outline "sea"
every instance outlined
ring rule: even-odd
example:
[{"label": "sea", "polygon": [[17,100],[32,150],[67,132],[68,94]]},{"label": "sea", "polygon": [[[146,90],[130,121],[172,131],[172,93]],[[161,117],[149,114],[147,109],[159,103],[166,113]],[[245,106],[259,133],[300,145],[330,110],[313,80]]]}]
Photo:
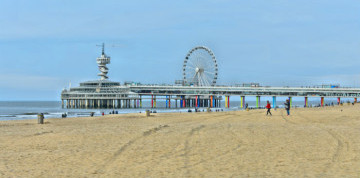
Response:
[{"label": "sea", "polygon": [[[36,119],[38,114],[43,113],[45,118],[61,118],[62,114],[66,113],[68,117],[79,117],[90,116],[90,113],[93,111],[95,116],[100,116],[104,111],[104,114],[108,114],[113,111],[117,111],[119,114],[130,113],[137,113],[144,112],[147,110],[155,111],[158,113],[181,112],[186,112],[190,109],[194,110],[194,108],[178,108],[174,108],[176,102],[171,102],[171,108],[165,108],[166,104],[165,101],[157,101],[157,108],[150,108],[150,101],[143,101],[143,108],[119,109],[70,109],[62,108],[61,101],[0,101],[0,120],[13,120]],[[225,104],[222,100],[220,108],[212,108],[212,110],[219,109],[223,111],[230,111],[241,110],[244,109],[240,107],[240,101],[230,101],[230,108],[224,108]],[[304,101],[293,101],[293,106],[298,107],[304,107]],[[309,104],[310,106],[315,107],[320,105],[320,101],[316,100],[312,101],[310,99]],[[255,108],[257,102],[253,101],[247,101],[249,108]],[[277,105],[279,108],[283,108],[284,101],[280,100],[282,101],[277,101]],[[337,103],[335,99],[333,100],[325,100],[325,104]],[[266,100],[261,100],[261,106],[266,106]],[[201,112],[207,108],[199,108]],[[269,100],[271,104],[272,104],[272,100]],[[179,101],[177,106],[180,106]]]}]

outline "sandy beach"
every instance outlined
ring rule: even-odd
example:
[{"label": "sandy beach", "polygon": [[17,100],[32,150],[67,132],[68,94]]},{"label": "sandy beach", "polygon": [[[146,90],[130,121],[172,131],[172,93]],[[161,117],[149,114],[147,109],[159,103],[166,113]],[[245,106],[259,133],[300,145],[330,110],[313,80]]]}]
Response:
[{"label": "sandy beach", "polygon": [[44,125],[39,125],[36,120],[10,121],[0,121],[0,177],[360,177],[360,104],[353,106],[341,106],[320,108],[298,109],[291,109],[291,116],[286,116],[284,109],[272,110],[273,116],[265,116],[266,110],[201,113],[172,113],[154,114],[150,117],[146,117],[144,113],[140,114],[109,115],[100,117],[53,119],[46,119]]}]

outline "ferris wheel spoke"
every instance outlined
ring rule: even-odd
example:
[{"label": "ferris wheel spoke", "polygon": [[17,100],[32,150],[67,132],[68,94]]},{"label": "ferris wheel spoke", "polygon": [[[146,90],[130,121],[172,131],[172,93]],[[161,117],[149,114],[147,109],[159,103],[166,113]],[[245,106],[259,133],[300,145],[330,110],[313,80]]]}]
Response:
[{"label": "ferris wheel spoke", "polygon": [[202,86],[206,85],[206,81],[204,77],[203,73],[200,73],[199,77],[200,75],[200,79],[203,85]]},{"label": "ferris wheel spoke", "polygon": [[196,78],[198,78],[198,73],[196,72],[192,78],[193,78],[193,82],[195,82]]},{"label": "ferris wheel spoke", "polygon": [[196,68],[191,66],[187,66],[184,68],[187,68],[195,70]]},{"label": "ferris wheel spoke", "polygon": [[204,73],[204,79],[205,77],[207,81],[211,82],[213,77],[211,77]]},{"label": "ferris wheel spoke", "polygon": [[200,59],[197,55],[195,58],[195,63],[197,68],[198,66],[198,68],[202,66],[201,65]]},{"label": "ferris wheel spoke", "polygon": [[198,82],[200,86],[203,84],[201,78],[200,74],[199,76],[198,74]]},{"label": "ferris wheel spoke", "polygon": [[214,79],[216,76],[217,75],[214,75],[206,74],[207,78],[208,76],[209,82],[213,83]]},{"label": "ferris wheel spoke", "polygon": [[207,85],[211,85],[209,83],[210,81],[207,75],[203,73],[204,79],[206,81]]},{"label": "ferris wheel spoke", "polygon": [[[193,64],[195,63],[191,62],[193,61],[187,60],[187,63],[192,65],[193,66],[197,66]],[[187,64],[186,66],[188,66]]]}]

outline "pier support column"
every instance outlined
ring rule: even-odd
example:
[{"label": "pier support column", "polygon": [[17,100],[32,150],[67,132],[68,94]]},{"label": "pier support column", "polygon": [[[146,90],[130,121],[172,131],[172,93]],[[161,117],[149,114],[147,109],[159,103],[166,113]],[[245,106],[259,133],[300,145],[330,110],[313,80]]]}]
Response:
[{"label": "pier support column", "polygon": [[142,99],[140,95],[140,108],[142,108]]},{"label": "pier support column", "polygon": [[187,107],[186,106],[186,103],[185,96],[183,96],[183,108]]},{"label": "pier support column", "polygon": [[324,105],[324,97],[321,97],[321,107],[325,106]]},{"label": "pier support column", "polygon": [[180,108],[184,107],[183,106],[183,97],[181,95],[180,100]]},{"label": "pier support column", "polygon": [[225,108],[227,108],[227,96],[225,96]]},{"label": "pier support column", "polygon": [[227,96],[225,96],[225,108],[229,108],[229,97]]},{"label": "pier support column", "polygon": [[198,100],[198,95],[196,95],[195,98],[195,107],[198,108],[198,103],[199,105]]},{"label": "pier support column", "polygon": [[171,108],[171,96],[169,95],[168,109],[169,108]]},{"label": "pier support column", "polygon": [[273,96],[273,107],[275,111],[276,109],[276,96]]},{"label": "pier support column", "polygon": [[210,96],[210,108],[213,108],[213,96]]},{"label": "pier support column", "polygon": [[303,106],[308,107],[308,97],[305,97],[305,105]]},{"label": "pier support column", "polygon": [[154,108],[156,108],[156,96],[154,96]]},{"label": "pier support column", "polygon": [[292,105],[292,97],[289,97],[290,107],[291,109]]},{"label": "pier support column", "polygon": [[245,96],[240,96],[240,106],[241,108],[245,108]]},{"label": "pier support column", "polygon": [[256,96],[256,108],[259,108],[260,106],[260,96]]},{"label": "pier support column", "polygon": [[339,106],[341,102],[341,98],[339,96],[337,99],[338,104]]},{"label": "pier support column", "polygon": [[227,108],[230,108],[230,96],[226,96],[228,97],[227,102]]},{"label": "pier support column", "polygon": [[165,102],[166,100],[165,107],[168,108],[168,96],[166,96]]},{"label": "pier support column", "polygon": [[154,106],[153,94],[152,96],[151,94],[151,108],[155,107]]}]

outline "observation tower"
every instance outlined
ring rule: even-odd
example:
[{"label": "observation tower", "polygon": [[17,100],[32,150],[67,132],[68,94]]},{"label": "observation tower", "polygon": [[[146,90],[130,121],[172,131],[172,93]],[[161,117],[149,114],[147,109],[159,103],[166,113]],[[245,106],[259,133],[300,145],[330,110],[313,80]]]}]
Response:
[{"label": "observation tower", "polygon": [[101,73],[100,73],[97,75],[101,77],[100,81],[101,80],[107,80],[108,78],[107,74],[108,72],[108,67],[105,65],[110,64],[110,57],[106,55],[104,51],[105,45],[106,44],[102,43],[102,52],[101,56],[97,58],[97,62],[99,69]]}]

